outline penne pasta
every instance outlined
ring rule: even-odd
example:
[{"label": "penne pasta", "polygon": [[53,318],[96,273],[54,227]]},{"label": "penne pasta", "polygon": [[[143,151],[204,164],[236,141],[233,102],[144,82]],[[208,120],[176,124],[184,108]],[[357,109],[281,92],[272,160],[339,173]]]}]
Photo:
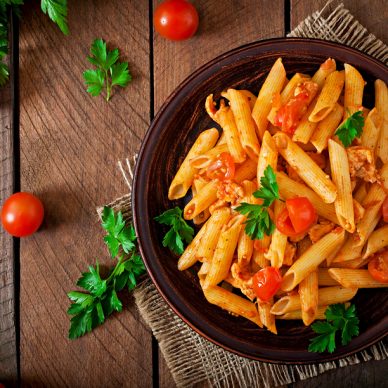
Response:
[{"label": "penne pasta", "polygon": [[305,152],[284,133],[276,133],[274,137],[279,152],[283,157],[305,182],[308,185],[327,203],[333,203],[337,195],[337,190],[335,186],[328,175],[324,173],[320,167],[311,159],[309,155]]},{"label": "penne pasta", "polygon": [[[276,319],[287,320],[301,320],[302,318],[302,311],[300,310],[294,310],[296,311],[291,311],[282,315],[278,315],[277,314]],[[328,306],[318,306],[318,307],[315,318],[317,320],[322,320],[326,319],[325,314],[325,312]]]},{"label": "penne pasta", "polygon": [[213,148],[206,152],[202,154],[197,156],[190,160],[190,163],[192,167],[199,169],[203,168],[207,168],[221,153],[225,152],[229,152],[229,149],[226,143],[222,143],[217,145]]},{"label": "penne pasta", "polygon": [[368,113],[360,140],[361,146],[372,148],[370,149],[375,150],[377,146],[379,140],[381,127],[382,127],[382,118],[376,108],[374,108]]},{"label": "penne pasta", "polygon": [[315,107],[318,97],[316,97],[311,103],[308,107],[306,112],[305,112],[296,128],[292,138],[293,142],[299,142],[304,144],[308,143],[316,128],[318,124],[317,122],[313,122],[309,120],[309,117],[313,111]]},{"label": "penne pasta", "polygon": [[334,133],[341,121],[344,113],[343,107],[337,103],[336,103],[333,109],[327,116],[327,117],[318,123],[314,132],[310,139],[312,143],[315,147],[319,154],[320,153],[327,148],[329,139],[332,137]]},{"label": "penne pasta", "polygon": [[386,84],[381,80],[375,80],[375,105],[380,115],[381,115],[382,121],[379,140],[377,148],[377,154],[383,163],[388,163],[388,89]]},{"label": "penne pasta", "polygon": [[268,301],[270,302],[258,302],[257,305],[258,310],[261,322],[262,322],[263,326],[267,328],[271,333],[277,334],[277,330],[276,326],[275,317],[270,311],[273,304],[273,300]]},{"label": "penne pasta", "polygon": [[358,110],[362,105],[363,97],[363,93],[365,82],[360,74],[357,69],[352,66],[348,64],[344,64],[345,77],[344,100],[344,105],[345,111],[349,111],[351,115]]},{"label": "penne pasta", "polygon": [[169,188],[168,195],[169,200],[179,199],[185,196],[188,190],[192,184],[194,178],[195,170],[190,164],[190,160],[199,155],[211,149],[216,143],[218,139],[219,135],[217,129],[213,128],[208,130],[203,131],[198,137],[188,153],[186,157],[177,172]]},{"label": "penne pasta", "polygon": [[245,180],[251,180],[255,178],[257,169],[257,163],[253,160],[249,158],[248,159],[237,167],[235,173],[234,179],[237,183],[241,183]]},{"label": "penne pasta", "polygon": [[263,326],[260,319],[259,314],[254,304],[246,299],[234,294],[231,292],[226,290],[221,287],[214,286],[203,289],[205,297],[209,303],[216,305],[229,312],[246,318],[257,324],[260,328]]},{"label": "penne pasta", "polygon": [[276,171],[278,158],[278,153],[275,142],[269,132],[265,130],[264,136],[263,134],[262,144],[258,160],[257,169],[257,181],[260,185],[260,180],[264,175],[264,171],[268,165],[272,167],[274,171]]},{"label": "penne pasta", "polygon": [[[200,177],[196,177],[193,182],[192,187],[193,198],[207,183],[207,182],[204,178]],[[209,209],[205,209],[204,211],[199,214],[195,217],[194,217],[193,221],[196,225],[204,223],[210,216],[210,214]]]},{"label": "penne pasta", "polygon": [[313,75],[312,80],[314,82],[318,85],[320,91],[324,85],[326,79],[329,74],[333,73],[336,69],[336,63],[334,59],[330,58],[328,58],[325,62],[320,65],[320,67],[317,72]]},{"label": "penne pasta", "polygon": [[286,72],[282,63],[282,59],[280,57],[272,67],[268,75],[261,88],[257,99],[252,112],[252,116],[256,124],[257,129],[259,138],[262,139],[266,130],[268,125],[268,121],[267,117],[272,107],[272,102],[273,96],[280,93],[286,80]]},{"label": "penne pasta", "polygon": [[293,290],[296,286],[322,263],[331,252],[343,242],[345,234],[344,230],[341,228],[337,228],[323,237],[306,251],[302,255],[289,269],[283,277],[282,286],[282,290],[287,291]]},{"label": "penne pasta", "polygon": [[252,117],[248,99],[244,94],[237,90],[233,89],[228,89],[227,93],[228,93],[231,109],[233,113],[238,131],[241,144],[244,150],[251,159],[257,160],[260,151],[260,147],[256,132],[255,124]]},{"label": "penne pasta", "polygon": [[329,156],[331,168],[332,179],[337,188],[337,196],[334,203],[337,217],[341,226],[350,233],[355,232],[355,226],[353,205],[351,185],[348,159],[346,151],[344,147],[332,140],[329,140],[328,144]]},{"label": "penne pasta", "polygon": [[317,269],[309,274],[306,278],[302,280],[299,286],[300,303],[301,307],[302,315],[302,319],[305,325],[307,326],[311,324],[315,320],[318,308],[318,276]]},{"label": "penne pasta", "polygon": [[344,287],[349,288],[381,288],[388,287],[388,283],[383,283],[376,280],[372,277],[367,269],[357,269],[335,268],[329,269],[329,274],[339,283]]},{"label": "penne pasta", "polygon": [[388,225],[384,225],[384,226],[372,232],[367,241],[365,251],[362,256],[363,258],[367,258],[369,257],[380,250],[388,246]]},{"label": "penne pasta", "polygon": [[271,240],[271,236],[264,235],[263,239],[255,241],[254,249],[253,254],[253,262],[256,263],[257,267],[262,268],[268,267],[270,263],[265,254],[268,250]]},{"label": "penne pasta", "polygon": [[339,284],[336,280],[331,277],[328,271],[330,269],[326,268],[318,268],[317,275],[318,273],[318,284],[320,287],[325,286],[338,286]]}]

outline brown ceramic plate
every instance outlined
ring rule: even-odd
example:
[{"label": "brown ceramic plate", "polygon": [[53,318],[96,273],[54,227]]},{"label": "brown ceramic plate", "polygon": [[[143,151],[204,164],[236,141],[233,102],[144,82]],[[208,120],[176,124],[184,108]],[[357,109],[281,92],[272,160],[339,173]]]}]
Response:
[{"label": "brown ceramic plate", "polygon": [[227,87],[248,89],[257,93],[275,60],[281,56],[288,74],[299,72],[312,74],[327,57],[335,58],[340,69],[345,62],[356,66],[367,81],[365,92],[365,105],[372,108],[374,99],[373,81],[378,78],[388,83],[388,69],[382,63],[353,49],[325,41],[301,39],[274,39],[250,44],[224,54],[203,66],[183,82],[167,100],[154,120],[144,139],[140,152],[133,187],[133,213],[140,249],[150,276],[161,294],[171,307],[191,328],[214,343],[240,355],[259,360],[282,363],[306,363],[330,361],[352,354],[376,342],[388,333],[388,292],[384,290],[360,290],[354,300],[360,320],[360,334],[346,346],[339,346],[333,354],[317,354],[307,352],[309,339],[315,335],[299,321],[281,321],[277,323],[279,334],[276,336],[245,319],[233,316],[206,301],[202,293],[194,270],[181,273],[177,268],[177,257],[161,245],[165,229],[152,220],[165,210],[175,206],[183,207],[188,199],[170,202],[167,197],[168,187],[174,175],[194,141],[200,132],[214,125],[205,112],[204,103],[208,94],[213,93],[217,99],[221,91]]}]

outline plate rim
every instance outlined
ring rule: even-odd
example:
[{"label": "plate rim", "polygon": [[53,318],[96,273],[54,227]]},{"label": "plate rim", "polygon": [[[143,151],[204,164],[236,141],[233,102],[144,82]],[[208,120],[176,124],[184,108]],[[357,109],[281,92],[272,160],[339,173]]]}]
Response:
[{"label": "plate rim", "polygon": [[[132,201],[133,219],[140,252],[143,258],[148,273],[159,293],[176,315],[198,334],[215,344],[226,350],[243,357],[259,361],[280,364],[286,364],[305,365],[333,361],[350,356],[371,346],[386,336],[388,332],[387,316],[367,331],[354,339],[350,344],[343,348],[348,350],[343,351],[339,350],[331,354],[307,353],[316,356],[301,360],[293,357],[281,359],[275,358],[271,355],[254,355],[234,348],[212,337],[212,334],[193,323],[193,318],[188,311],[183,311],[177,300],[170,299],[166,294],[173,292],[179,298],[178,294],[165,283],[159,281],[147,253],[142,241],[142,217],[138,215],[141,199],[137,194],[138,189],[145,174],[144,161],[147,157],[146,150],[153,132],[159,121],[177,95],[182,92],[185,88],[201,74],[229,58],[250,50],[268,47],[268,52],[275,52],[268,46],[287,43],[304,44],[310,44],[319,50],[323,48],[344,51],[353,56],[365,57],[386,73],[385,82],[388,82],[388,68],[383,62],[349,46],[319,39],[303,38],[272,38],[248,43],[223,53],[202,65],[182,81],[167,98],[152,121],[143,139],[138,155],[132,186]],[[373,329],[378,333],[371,339],[363,340],[364,335]],[[314,48],[310,46],[304,50],[310,51]],[[286,351],[284,353],[297,354],[293,352]],[[304,354],[307,352],[298,352]]]}]

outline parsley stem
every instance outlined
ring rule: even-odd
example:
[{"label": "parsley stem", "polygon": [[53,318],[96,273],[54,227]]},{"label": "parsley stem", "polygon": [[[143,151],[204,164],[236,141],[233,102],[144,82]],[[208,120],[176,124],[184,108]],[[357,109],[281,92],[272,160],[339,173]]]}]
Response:
[{"label": "parsley stem", "polygon": [[106,101],[109,101],[111,96],[111,86],[109,80],[108,71],[105,71],[106,85]]},{"label": "parsley stem", "polygon": [[108,283],[111,279],[111,278],[115,276],[116,272],[122,261],[123,257],[124,256],[120,256],[116,265],[114,269],[107,279],[106,278],[106,283]]}]

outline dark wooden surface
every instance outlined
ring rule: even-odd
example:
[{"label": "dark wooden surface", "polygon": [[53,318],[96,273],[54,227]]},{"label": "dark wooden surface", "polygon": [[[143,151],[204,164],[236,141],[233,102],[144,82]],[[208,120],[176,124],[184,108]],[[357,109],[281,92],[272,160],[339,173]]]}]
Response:
[{"label": "dark wooden surface", "polygon": [[[150,29],[150,16],[155,5],[152,1],[84,0],[69,2],[69,26],[72,34],[67,38],[40,12],[37,2],[31,2],[23,8],[23,17],[20,28],[20,171],[14,171],[12,124],[9,88],[2,89],[0,94],[1,158],[1,203],[20,183],[21,189],[34,192],[42,198],[47,213],[42,231],[20,243],[20,267],[15,263],[20,276],[20,323],[13,320],[15,297],[13,269],[15,252],[12,240],[1,231],[0,286],[0,381],[17,382],[16,353],[20,355],[20,375],[24,386],[153,386],[170,387],[174,385],[163,358],[158,352],[149,330],[140,319],[131,299],[127,301],[125,311],[115,316],[91,334],[74,342],[67,341],[68,320],[66,291],[71,290],[80,272],[97,257],[103,262],[109,262],[95,211],[95,207],[127,192],[115,163],[136,151],[153,115],[177,84],[204,62],[229,49],[254,40],[282,36],[312,12],[324,6],[325,0],[258,1],[254,0],[234,1],[201,0],[193,1],[200,13],[200,27],[197,35],[189,41],[176,43],[163,40]],[[86,58],[90,44],[95,37],[101,37],[120,49],[129,61],[134,80],[128,88],[118,91],[108,105],[102,98],[91,98],[84,90],[82,72],[88,65]],[[298,387],[336,386],[341,387],[387,387],[386,373],[388,361],[369,363],[328,372],[316,378],[294,384]],[[370,31],[388,43],[386,0],[345,0],[345,5]],[[15,339],[20,331],[20,347]],[[21,177],[20,182],[14,180],[15,173]]]}]

